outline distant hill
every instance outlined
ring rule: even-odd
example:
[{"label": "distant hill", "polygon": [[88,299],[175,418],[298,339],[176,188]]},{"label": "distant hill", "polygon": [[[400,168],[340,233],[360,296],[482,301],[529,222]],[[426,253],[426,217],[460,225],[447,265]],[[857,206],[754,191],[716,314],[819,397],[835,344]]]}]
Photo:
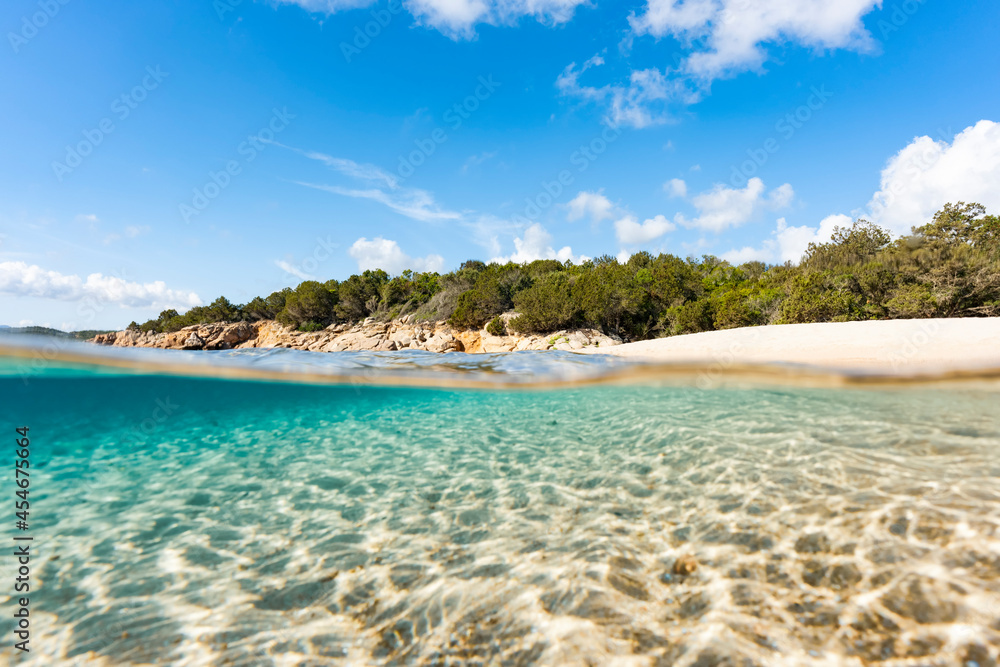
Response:
[{"label": "distant hill", "polygon": [[108,333],[110,330],[88,330],[72,332],[65,332],[60,330],[38,326],[22,327],[12,327],[5,325],[0,325],[0,335],[11,335],[22,334],[37,335],[80,340],[88,340],[99,334]]}]

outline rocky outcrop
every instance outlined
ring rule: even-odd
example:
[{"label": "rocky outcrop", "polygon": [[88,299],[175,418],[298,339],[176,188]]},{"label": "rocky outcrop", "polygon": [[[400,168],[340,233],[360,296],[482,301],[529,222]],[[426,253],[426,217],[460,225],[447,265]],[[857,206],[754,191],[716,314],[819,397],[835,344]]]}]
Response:
[{"label": "rocky outcrop", "polygon": [[286,348],[325,352],[422,350],[439,353],[455,352],[488,353],[530,350],[558,350],[573,351],[588,348],[611,347],[623,343],[620,339],[589,329],[558,332],[547,336],[527,335],[495,336],[484,330],[455,330],[445,322],[417,322],[408,316],[390,322],[381,322],[370,319],[355,325],[337,324],[316,332],[302,332],[290,329],[272,321],[203,324],[188,327],[176,332],[157,334],[129,330],[97,335],[91,342],[102,345],[125,347],[146,347],[189,350],[222,350],[242,348]]}]

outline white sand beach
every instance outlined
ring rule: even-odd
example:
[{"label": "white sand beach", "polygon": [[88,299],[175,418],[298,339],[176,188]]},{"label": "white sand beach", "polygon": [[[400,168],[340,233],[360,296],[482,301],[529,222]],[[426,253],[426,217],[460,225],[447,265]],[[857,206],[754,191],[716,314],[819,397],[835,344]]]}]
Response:
[{"label": "white sand beach", "polygon": [[610,348],[581,350],[582,353],[600,353],[659,362],[707,362],[724,366],[747,363],[791,363],[838,369],[848,369],[907,374],[956,370],[976,370],[1000,367],[1000,318],[929,319],[781,325],[725,330],[638,342]]}]

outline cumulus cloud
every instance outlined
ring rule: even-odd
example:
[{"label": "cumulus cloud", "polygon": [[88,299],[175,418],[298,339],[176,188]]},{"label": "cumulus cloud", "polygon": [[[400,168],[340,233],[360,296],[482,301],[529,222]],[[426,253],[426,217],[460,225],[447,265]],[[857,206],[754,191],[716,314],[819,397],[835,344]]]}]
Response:
[{"label": "cumulus cloud", "polygon": [[599,223],[613,216],[614,204],[603,194],[603,190],[596,192],[581,191],[576,197],[567,204],[567,220],[572,222],[586,218],[590,219],[592,223]]},{"label": "cumulus cloud", "polygon": [[776,44],[797,43],[819,51],[843,48],[861,51],[871,50],[875,42],[863,26],[862,18],[881,4],[881,0],[751,0],[647,0],[645,12],[630,16],[630,24],[637,35],[648,34],[658,38],[670,35],[691,46],[692,52],[678,65],[681,72],[706,82],[759,67],[767,60],[767,47]]},{"label": "cumulus cloud", "polygon": [[640,245],[654,240],[674,230],[676,226],[661,214],[640,223],[636,217],[630,215],[615,222],[616,237],[620,243],[628,245]]},{"label": "cumulus cloud", "polygon": [[1000,208],[1000,124],[986,119],[956,135],[951,143],[926,136],[918,137],[889,160],[881,175],[880,189],[869,202],[867,210],[860,214],[898,234],[908,234],[911,227],[925,224],[947,203],[960,201],[980,203],[994,211]]},{"label": "cumulus cloud", "polygon": [[41,298],[66,301],[77,301],[89,298],[105,303],[128,307],[186,308],[201,305],[202,301],[196,293],[168,289],[164,282],[140,283],[98,273],[89,274],[84,280],[81,276],[64,274],[21,262],[0,262],[0,292],[17,296]]},{"label": "cumulus cloud", "polygon": [[687,227],[718,233],[732,227],[737,227],[755,218],[764,210],[779,210],[790,205],[794,198],[794,190],[790,184],[785,184],[767,193],[763,181],[759,178],[752,178],[744,189],[732,188],[719,183],[711,190],[692,197],[691,202],[699,212],[698,216],[690,220],[681,214],[676,215],[677,222]]},{"label": "cumulus cloud", "polygon": [[751,261],[761,261],[769,263],[799,263],[811,243],[819,244],[829,242],[835,229],[849,227],[853,224],[853,220],[845,215],[831,215],[821,221],[818,227],[801,226],[797,227],[789,226],[784,218],[779,219],[771,238],[765,240],[760,247],[747,246],[724,253],[721,258],[735,265]]},{"label": "cumulus cloud", "polygon": [[603,57],[597,63],[593,59],[580,68],[571,63],[557,79],[557,87],[564,95],[605,105],[615,122],[638,128],[661,124],[677,116],[679,110],[697,102],[707,95],[714,80],[761,68],[768,58],[770,48],[775,45],[796,44],[822,51],[845,48],[863,52],[872,50],[875,42],[863,25],[863,17],[881,4],[881,0],[720,0],[647,0],[644,11],[628,16],[632,32],[623,44],[630,47],[635,38],[648,35],[658,39],[667,36],[675,38],[683,49],[668,67],[633,69],[626,81],[599,85],[582,85],[579,77],[589,68],[604,64]]},{"label": "cumulus cloud", "polygon": [[682,179],[674,178],[664,184],[664,190],[669,193],[671,197],[686,198],[688,190],[686,182]]},{"label": "cumulus cloud", "polygon": [[522,237],[514,239],[515,252],[511,256],[493,258],[492,262],[503,263],[509,262],[520,263],[530,262],[540,259],[554,259],[564,262],[568,260],[576,264],[587,260],[587,257],[574,255],[570,246],[566,246],[556,251],[552,245],[553,238],[541,224],[535,223],[526,229]]},{"label": "cumulus cloud", "polygon": [[396,241],[378,237],[371,240],[363,237],[357,240],[347,252],[357,262],[359,271],[382,269],[391,274],[398,274],[407,269],[422,272],[428,271],[437,272],[442,270],[445,260],[439,255],[431,255],[421,258],[411,257],[404,253]]},{"label": "cumulus cloud", "polygon": [[[515,23],[523,17],[531,17],[544,24],[552,25],[564,23],[570,20],[579,5],[587,4],[587,0],[406,0],[403,5],[420,23],[436,29],[453,38],[471,38],[475,36],[475,27],[480,24],[507,25]],[[313,12],[331,13],[375,4],[376,0],[277,0],[285,4],[295,4]]]}]

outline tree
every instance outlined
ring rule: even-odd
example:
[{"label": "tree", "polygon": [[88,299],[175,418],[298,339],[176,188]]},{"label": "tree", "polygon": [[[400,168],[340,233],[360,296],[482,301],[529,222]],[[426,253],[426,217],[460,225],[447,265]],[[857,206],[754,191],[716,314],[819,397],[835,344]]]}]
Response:
[{"label": "tree", "polygon": [[304,281],[294,291],[286,296],[284,308],[277,316],[278,321],[286,326],[301,327],[308,325],[313,330],[324,327],[333,321],[336,302],[336,296],[322,284],[316,281]]}]

